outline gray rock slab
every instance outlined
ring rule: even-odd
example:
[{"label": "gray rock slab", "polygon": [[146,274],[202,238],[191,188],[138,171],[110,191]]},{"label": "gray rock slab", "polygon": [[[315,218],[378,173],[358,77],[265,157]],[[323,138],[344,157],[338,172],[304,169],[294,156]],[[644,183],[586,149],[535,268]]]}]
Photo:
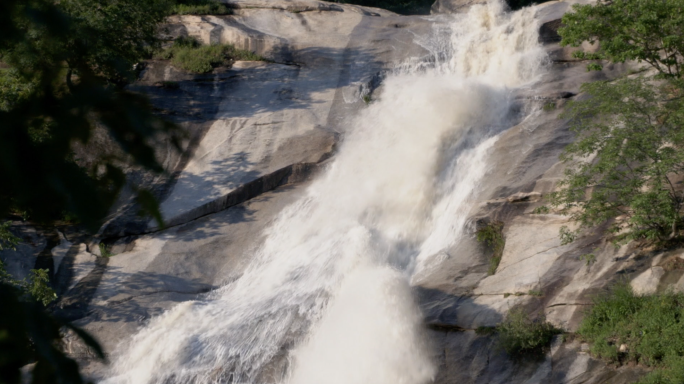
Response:
[{"label": "gray rock slab", "polygon": [[[486,248],[476,243],[473,234],[452,249],[444,251],[446,257],[429,271],[418,271],[411,282],[416,286],[454,296],[453,303],[461,308],[457,315],[452,313],[441,321],[469,330],[481,325],[490,325],[498,319],[513,305],[529,306],[530,310],[543,311],[556,325],[574,328],[591,292],[596,292],[597,287],[612,279],[632,261],[612,262],[616,255],[615,250],[605,250],[603,257],[608,260],[588,269],[578,257],[593,251],[589,244],[598,237],[592,237],[561,247],[558,235],[559,228],[569,224],[566,218],[556,215],[532,215],[533,209],[543,204],[543,196],[553,190],[563,174],[563,167],[558,160],[558,156],[564,147],[573,140],[566,122],[558,117],[564,103],[579,96],[581,84],[591,81],[614,78],[624,73],[632,64],[606,66],[602,72],[587,72],[585,63],[563,60],[572,53],[555,42],[549,42],[544,45],[551,59],[546,71],[535,85],[519,91],[516,96],[529,115],[517,125],[502,133],[490,157],[491,169],[481,183],[477,201],[473,205],[471,213],[472,221],[482,219],[503,221],[506,245],[502,259],[494,275],[487,276],[488,257]],[[584,1],[558,1],[545,3],[535,7],[536,16],[541,25],[559,19],[575,3],[588,3]],[[533,298],[530,291],[542,291],[542,298]],[[545,110],[541,107],[552,102],[556,109]],[[513,302],[510,295],[519,295]],[[519,198],[534,195],[534,198]]]},{"label": "gray rock slab", "polygon": [[[182,301],[193,300],[199,296],[238,278],[250,260],[250,251],[259,245],[263,231],[283,207],[294,201],[308,184],[296,186],[285,186],[223,211],[161,232],[129,239],[128,251],[106,258],[96,257],[95,266],[56,303],[56,313],[64,318],[70,319],[94,335],[107,351],[112,351],[123,340],[130,336],[148,320]],[[104,367],[100,365],[74,341],[74,356],[87,366],[87,371],[94,377],[102,376]]]},{"label": "gray rock slab", "polygon": [[165,198],[160,207],[165,219],[171,221],[186,212],[226,195],[245,183],[264,176],[291,164],[300,163],[316,163],[330,153],[335,142],[334,133],[321,127],[321,117],[317,117],[317,112],[326,113],[314,108],[303,108],[308,103],[326,103],[310,93],[326,92],[326,86],[313,81],[308,84],[313,88],[306,89],[300,84],[295,84],[303,74],[295,67],[273,64],[239,64],[233,67],[234,85],[224,93],[215,121],[207,131],[195,150],[194,155],[180,174],[171,193]]},{"label": "gray rock slab", "polygon": [[75,287],[95,269],[97,265],[98,257],[89,252],[85,244],[79,244],[77,247],[72,266],[71,265],[72,275],[67,290],[67,292]]},{"label": "gray rock slab", "polygon": [[85,329],[96,338],[105,351],[106,360],[102,361],[96,357],[95,353],[89,348],[73,333],[69,333],[64,339],[65,352],[79,362],[81,372],[84,377],[96,382],[105,378],[108,366],[112,358],[112,351],[116,350],[117,346],[146,325],[151,318],[159,315],[176,305],[198,298],[198,294],[171,292],[159,292],[110,304],[107,308],[97,307],[91,310],[88,317],[72,322],[76,325]]},{"label": "gray rock slab", "polygon": [[478,286],[473,290],[473,294],[505,294],[526,293],[531,290],[539,288],[542,284],[541,278],[547,273],[562,254],[572,247],[571,245],[562,246],[558,235],[560,227],[567,226],[573,227],[568,221],[567,217],[550,215],[534,215],[517,217],[508,225],[505,232],[506,244],[502,257],[495,274],[487,277],[479,282]]},{"label": "gray rock slab", "polygon": [[648,269],[640,274],[630,282],[631,286],[635,293],[642,295],[649,294],[653,294],[657,292],[659,284],[661,279],[664,275],[666,270],[659,266],[655,266]]},{"label": "gray rock slab", "polygon": [[60,244],[54,247],[50,250],[53,260],[54,264],[54,273],[58,273],[62,262],[66,256],[73,244],[65,238],[64,234],[58,231],[58,235],[60,240]]},{"label": "gray rock slab", "polygon": [[434,382],[440,384],[454,383],[465,384],[533,384],[537,383],[570,384],[623,384],[634,383],[646,373],[644,370],[624,367],[617,369],[612,368],[579,351],[579,343],[564,343],[557,338],[548,352],[538,358],[517,359],[508,356],[498,345],[497,336],[481,336],[472,331],[431,331],[430,336],[441,353],[434,357],[440,364],[439,372]]},{"label": "gray rock slab", "polygon": [[[59,312],[94,334],[109,351],[153,317],[181,302],[188,301],[240,277],[266,226],[284,206],[298,197],[306,184],[279,186],[292,181],[278,182],[229,203],[227,197],[244,187],[297,164],[320,164],[333,153],[338,138],[344,136],[344,122],[365,106],[362,98],[377,88],[385,73],[410,57],[428,62],[429,53],[415,38],[430,34],[434,18],[402,17],[374,9],[305,0],[230,0],[236,11],[232,16],[184,16],[172,18],[168,36],[193,36],[205,43],[228,43],[254,51],[275,62],[238,62],[204,75],[187,74],[166,62],[150,61],[135,89],[149,94],[157,107],[192,132],[184,159],[168,158],[175,177],[163,192],[162,213],[174,227],[152,233],[155,224],[144,223],[137,236],[121,238],[115,245],[118,254],[108,259],[83,255],[76,264],[83,266],[59,304]],[[441,264],[413,276],[415,291],[432,332],[440,368],[436,383],[631,383],[638,374],[612,370],[569,345],[560,345],[540,360],[517,364],[499,350],[494,338],[475,335],[474,328],[499,324],[509,309],[519,305],[568,330],[574,329],[592,295],[618,277],[636,277],[654,265],[635,259],[627,247],[616,250],[593,233],[571,246],[560,246],[556,233],[566,220],[556,215],[531,215],[546,193],[553,190],[563,171],[557,155],[573,139],[564,120],[557,119],[564,103],[578,96],[582,82],[619,77],[630,65],[610,65],[600,72],[586,72],[585,63],[569,60],[573,51],[558,46],[553,35],[555,25],[547,25],[550,32],[546,47],[552,61],[539,83],[515,95],[530,116],[502,134],[493,151],[491,171],[486,175],[471,213],[473,220],[485,218],[505,222],[506,249],[497,273],[487,276],[488,256],[473,235],[440,255]],[[542,24],[555,22],[572,2],[552,2],[537,8]],[[74,343],[72,352],[85,364],[91,377],[100,377],[103,371]],[[586,265],[578,256],[598,248],[596,264]],[[541,107],[552,101],[557,108],[547,112]],[[528,294],[531,289],[542,290],[541,298]],[[179,87],[165,88],[164,82],[176,82]],[[72,246],[69,252],[82,253]]]},{"label": "gray rock slab", "polygon": [[[207,44],[231,44],[257,53],[275,62],[236,62],[229,68],[219,68],[206,75],[193,75],[174,67],[167,62],[151,61],[143,71],[139,82],[130,88],[150,95],[154,104],[189,131],[191,137],[181,158],[169,157],[168,166],[175,168],[173,178],[161,187],[161,213],[168,225],[177,225],[246,200],[277,186],[296,181],[291,178],[283,178],[282,173],[297,173],[300,180],[311,166],[330,156],[342,132],[343,122],[364,106],[363,97],[372,91],[384,71],[409,58],[426,54],[425,49],[415,42],[417,34],[430,34],[431,26],[427,19],[400,17],[390,12],[314,1],[265,2],[261,1],[235,1],[228,4],[237,9],[233,16],[175,16],[170,18],[166,30],[167,37],[192,36]],[[125,217],[114,217],[102,232],[104,239],[156,230],[156,222],[137,223],[130,213]],[[176,84],[172,89],[165,86],[170,83]]]}]

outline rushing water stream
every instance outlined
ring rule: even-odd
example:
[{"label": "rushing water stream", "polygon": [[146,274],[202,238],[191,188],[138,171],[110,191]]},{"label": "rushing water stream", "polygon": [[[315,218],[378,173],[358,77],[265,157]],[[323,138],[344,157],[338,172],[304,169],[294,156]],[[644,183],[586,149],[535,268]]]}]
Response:
[{"label": "rushing water stream", "polygon": [[328,169],[308,188],[298,201],[283,210],[267,230],[265,238],[242,277],[198,301],[182,303],[154,320],[120,349],[107,384],[144,383],[420,384],[429,382],[436,372],[422,327],[422,315],[413,298],[409,282],[415,271],[430,269],[439,258],[440,252],[457,243],[466,223],[470,197],[487,171],[487,157],[500,132],[520,121],[521,113],[512,110],[514,89],[533,83],[543,69],[545,56],[537,40],[537,26],[531,9],[508,14],[500,2],[475,7],[447,23],[442,18],[435,21],[435,34],[420,43],[434,53],[435,65],[404,65],[385,80],[380,97],[353,119],[343,145]]}]

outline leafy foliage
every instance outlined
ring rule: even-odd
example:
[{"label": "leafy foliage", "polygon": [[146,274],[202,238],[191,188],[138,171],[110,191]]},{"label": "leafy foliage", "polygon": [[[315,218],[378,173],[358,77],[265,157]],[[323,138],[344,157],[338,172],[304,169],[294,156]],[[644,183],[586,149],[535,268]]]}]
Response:
[{"label": "leafy foliage", "polygon": [[21,368],[34,362],[31,383],[61,383],[80,384],[84,382],[79,372],[77,363],[65,355],[60,348],[60,343],[62,336],[60,329],[65,326],[76,333],[95,353],[100,358],[104,357],[102,350],[96,341],[85,332],[67,323],[62,322],[47,314],[39,303],[22,301],[16,299],[19,295],[11,285],[0,282],[0,307],[11,316],[0,316],[0,382],[10,384],[18,384],[22,382]]},{"label": "leafy foliage", "polygon": [[663,360],[663,368],[653,371],[636,384],[678,384],[684,382],[684,358],[678,357],[666,356]]},{"label": "leafy foliage", "polygon": [[564,244],[574,240],[579,230],[594,227],[614,218],[610,230],[618,235],[617,239],[647,239],[652,241],[678,234],[681,223],[682,207],[684,199],[681,189],[676,187],[677,175],[684,170],[684,152],[680,149],[684,142],[684,104],[677,89],[672,87],[659,89],[644,78],[626,79],[613,82],[599,82],[584,84],[581,89],[593,97],[584,100],[571,102],[562,116],[572,120],[571,130],[577,134],[577,140],[567,147],[560,158],[570,166],[560,184],[561,190],[550,195],[550,202],[581,225],[576,232],[563,227],[561,235]]},{"label": "leafy foliage", "polygon": [[[592,308],[580,325],[577,333],[592,344],[591,353],[610,362],[634,361],[647,366],[664,368],[653,372],[639,383],[657,383],[668,384],[681,383],[684,376],[684,294],[671,292],[655,295],[641,296],[635,295],[629,284],[621,283],[613,287],[610,291],[596,297]],[[620,352],[618,347],[623,344],[627,345],[626,352]]]},{"label": "leafy foliage", "polygon": [[[162,171],[153,151],[155,140],[178,142],[178,133],[172,125],[155,116],[145,97],[124,91],[121,87],[136,76],[134,64],[145,58],[159,43],[156,37],[157,25],[165,16],[166,0],[65,0],[57,2],[46,0],[4,0],[0,6],[0,58],[8,70],[2,70],[0,81],[0,177],[4,180],[0,187],[0,218],[12,210],[29,212],[33,220],[50,221],[68,211],[91,229],[97,228],[126,180],[122,168],[122,164],[136,164],[155,171]],[[72,145],[77,142],[87,145],[95,126],[105,127],[120,149],[123,156],[103,155],[87,170],[79,166],[73,157]]]},{"label": "leafy foliage", "polygon": [[[69,30],[73,35],[69,36],[63,41],[58,41],[64,46],[57,49],[50,47],[50,51],[64,57],[69,69],[76,71],[76,75],[83,76],[83,72],[89,72],[117,85],[135,79],[136,75],[133,65],[142,59],[149,56],[150,50],[160,45],[157,37],[158,25],[166,16],[168,4],[167,0],[61,0],[58,8],[70,19]],[[49,57],[51,63],[56,63],[55,57]],[[26,54],[21,54],[20,58],[26,59]]]},{"label": "leafy foliage", "polygon": [[495,334],[496,334],[497,330],[497,328],[496,327],[482,326],[478,326],[475,330],[476,335],[487,336]]},{"label": "leafy foliage", "polygon": [[589,254],[583,254],[579,256],[579,259],[585,262],[586,265],[589,266],[596,262],[596,255],[592,253],[587,253]]},{"label": "leafy foliage", "polygon": [[[682,149],[684,114],[682,99],[684,84],[681,79],[684,48],[684,0],[600,0],[594,5],[574,5],[574,13],[565,14],[559,33],[562,37],[561,45],[579,46],[582,42],[601,43],[596,53],[576,52],[577,57],[594,60],[604,59],[613,62],[636,60],[647,63],[658,72],[657,78],[668,80],[660,83],[645,77],[587,84],[582,89],[592,98],[571,103],[562,117],[571,119],[572,129],[578,136],[578,140],[566,149],[562,158],[570,166],[561,185],[562,190],[551,196],[552,203],[581,224],[576,232],[563,227],[560,235],[564,244],[573,241],[581,230],[613,220],[610,229],[616,236],[616,240],[646,239],[652,241],[678,236],[682,220],[682,204],[684,197],[677,183],[684,159]],[[601,69],[600,63],[591,63],[589,69]]]},{"label": "leafy foliage", "polygon": [[14,249],[19,242],[19,238],[13,235],[9,229],[11,224],[9,221],[4,223],[0,223],[0,251],[7,249]]},{"label": "leafy foliage", "polygon": [[57,295],[51,287],[49,282],[48,269],[31,269],[28,281],[25,282],[24,288],[29,295],[37,301],[41,302],[45,306],[46,306],[57,298]]},{"label": "leafy foliage", "polygon": [[[577,47],[585,41],[593,43],[600,40],[600,47],[597,53],[577,52],[576,57],[593,60],[604,59],[614,62],[624,62],[628,60],[636,60],[645,62],[657,69],[664,77],[680,77],[684,60],[684,0],[599,0],[595,5],[573,5],[574,12],[565,14],[563,18],[563,27],[558,31],[562,38],[561,45]],[[593,63],[589,69],[601,69],[601,64]]]},{"label": "leafy foliage", "polygon": [[13,69],[7,69],[5,70],[0,70],[0,110],[5,111],[9,111],[21,101],[26,99],[31,93],[35,85],[30,82],[22,82],[18,72]]},{"label": "leafy foliage", "polygon": [[0,283],[12,286],[21,293],[21,298],[26,301],[34,301],[39,302],[44,306],[46,306],[58,297],[51,287],[49,282],[48,269],[34,269],[30,270],[30,274],[27,279],[19,280],[14,279],[6,270],[3,262],[0,260]]},{"label": "leafy foliage", "polygon": [[505,319],[497,328],[499,336],[500,343],[504,350],[510,355],[516,357],[527,355],[541,354],[550,344],[554,336],[562,332],[542,318],[532,319],[526,311],[521,307],[515,307],[510,310]]},{"label": "leafy foliage", "polygon": [[[25,300],[34,300],[41,303],[46,306],[57,298],[56,294],[50,285],[48,273],[46,269],[32,269],[28,278],[23,280],[15,280],[7,271],[2,261],[0,259],[0,283],[12,286],[21,293],[21,297]],[[10,232],[9,229],[11,222],[0,223],[0,250],[11,249],[15,249],[18,244],[20,239]]]},{"label": "leafy foliage", "polygon": [[98,247],[99,247],[101,257],[103,257],[107,258],[113,256],[113,255],[109,250],[106,244],[104,243],[99,243]]},{"label": "leafy foliage", "polygon": [[[124,86],[136,78],[137,64],[161,46],[156,36],[159,24],[167,14],[168,0],[1,0],[0,5],[0,179],[0,218],[17,211],[35,221],[51,221],[66,215],[92,229],[98,228],[121,188],[127,183],[123,168],[137,166],[159,172],[164,171],[155,156],[155,143],[171,141],[179,147],[180,134],[176,127],[156,116],[144,96],[125,91]],[[60,328],[68,327],[102,357],[102,351],[92,337],[67,323],[60,322],[47,314],[42,307],[56,297],[48,284],[47,270],[34,270],[26,280],[15,280],[2,268],[0,274],[0,362],[0,383],[21,383],[21,367],[34,362],[31,383],[83,383],[76,362],[66,356],[60,348]],[[86,168],[80,166],[74,156],[74,146],[88,146],[96,126],[107,131],[121,155],[102,154]],[[160,218],[158,207],[149,192],[130,184],[142,200],[141,207],[154,217]],[[0,245],[12,248],[16,243],[4,223],[0,228]]]},{"label": "leafy foliage", "polygon": [[180,68],[191,72],[200,73],[206,73],[211,71],[216,67],[235,60],[264,61],[264,58],[249,51],[238,49],[231,45],[202,45],[195,39],[191,37],[180,37],[174,41],[172,46],[162,51],[158,56],[162,59],[171,59],[173,64]]},{"label": "leafy foliage", "polygon": [[476,231],[477,241],[483,243],[491,250],[492,254],[490,260],[490,264],[488,270],[488,275],[493,275],[496,271],[501,259],[505,245],[505,239],[503,235],[503,222],[496,221],[489,223]]},{"label": "leafy foliage", "polygon": [[544,104],[542,108],[544,112],[550,112],[556,109],[557,107],[555,102],[548,102]]}]

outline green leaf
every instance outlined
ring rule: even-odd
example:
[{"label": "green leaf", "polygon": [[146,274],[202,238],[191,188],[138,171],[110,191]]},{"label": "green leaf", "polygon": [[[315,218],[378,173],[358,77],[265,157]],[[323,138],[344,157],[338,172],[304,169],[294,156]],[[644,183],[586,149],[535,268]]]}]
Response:
[{"label": "green leaf", "polygon": [[159,205],[156,199],[150,191],[144,189],[138,190],[137,201],[141,208],[141,215],[148,215],[154,218],[159,228],[165,228],[165,224],[160,210]]}]

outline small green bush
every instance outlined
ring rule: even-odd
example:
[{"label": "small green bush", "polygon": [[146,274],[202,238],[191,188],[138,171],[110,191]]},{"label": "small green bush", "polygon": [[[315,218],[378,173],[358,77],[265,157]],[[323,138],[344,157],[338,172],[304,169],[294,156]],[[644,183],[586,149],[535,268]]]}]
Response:
[{"label": "small green bush", "polygon": [[549,214],[550,212],[550,210],[548,206],[539,206],[532,211],[532,214]]},{"label": "small green bush", "polygon": [[21,280],[17,280],[7,272],[3,262],[0,260],[0,284],[6,284],[20,291],[21,299],[25,301],[33,301],[38,302],[45,306],[56,299],[57,295],[51,287],[49,282],[48,269],[31,269],[28,278]]},{"label": "small green bush", "polygon": [[219,45],[209,45],[191,49],[182,49],[174,53],[172,60],[173,64],[181,68],[191,72],[202,73],[210,72],[214,68],[223,64],[227,59],[224,51],[224,47]]},{"label": "small green bush", "polygon": [[550,112],[556,109],[556,103],[554,102],[548,102],[543,105],[543,110],[546,112]]},{"label": "small green bush", "polygon": [[492,253],[488,270],[488,275],[493,275],[496,271],[501,260],[501,259],[505,245],[505,239],[503,235],[503,229],[504,225],[503,222],[495,221],[479,229],[476,232],[478,242],[484,243],[487,247],[491,249]]},{"label": "small green bush", "polygon": [[498,328],[494,327],[482,326],[478,326],[475,331],[476,335],[487,336],[492,335],[496,333]]},{"label": "small green bush", "polygon": [[249,51],[238,49],[231,45],[202,45],[195,39],[191,37],[179,37],[174,42],[172,46],[164,50],[157,55],[158,58],[171,60],[173,65],[190,72],[201,73],[211,72],[214,68],[235,60],[264,61],[264,58]]},{"label": "small green bush", "polygon": [[35,87],[34,82],[27,82],[22,79],[18,71],[13,69],[2,69],[0,72],[0,111],[10,111],[15,105],[28,98]]},{"label": "small green bush", "polygon": [[233,60],[252,61],[269,61],[269,60],[253,52],[247,50],[239,49],[231,45],[224,45],[226,50],[226,54]]},{"label": "small green bush", "polygon": [[[591,353],[612,363],[632,361],[648,366],[662,368],[653,372],[641,381],[642,384],[671,384],[684,382],[684,309],[684,294],[668,292],[663,294],[637,296],[627,283],[620,283],[613,287],[610,291],[595,298],[594,305],[579,326],[578,335],[592,344]],[[623,343],[628,348],[622,353],[619,348]]]},{"label": "small green bush", "polygon": [[505,319],[497,328],[499,335],[499,339],[501,346],[510,356],[517,357],[525,355],[538,355],[543,353],[545,349],[549,347],[553,337],[562,332],[542,318],[534,319],[530,318],[529,314],[521,307],[515,307],[509,311]]},{"label": "small green bush", "polygon": [[618,244],[634,240],[660,245],[680,235],[680,229],[684,227],[684,197],[677,179],[684,166],[684,138],[681,128],[684,124],[684,98],[670,96],[681,94],[684,89],[665,84],[658,85],[648,78],[623,78],[612,82],[599,81],[582,85],[581,90],[593,97],[569,102],[561,117],[569,119],[571,131],[576,134],[576,140],[565,148],[559,157],[567,166],[564,177],[558,183],[559,189],[547,195],[550,205],[579,225],[573,230],[563,227],[560,234],[563,244],[575,240],[585,231],[609,223],[607,230],[612,233],[614,242]]},{"label": "small green bush", "polygon": [[48,269],[32,269],[28,278],[23,284],[23,287],[27,295],[46,306],[57,298],[55,291],[51,287],[49,281]]},{"label": "small green bush", "polygon": [[180,1],[172,6],[170,14],[185,15],[227,15],[232,14],[232,9],[228,8],[225,4],[212,0],[187,0],[183,1]]},{"label": "small green bush", "polygon": [[100,243],[99,246],[100,253],[101,257],[103,257],[107,258],[113,256],[113,255],[109,250],[105,243]]},{"label": "small green bush", "polygon": [[20,239],[14,235],[12,233],[9,229],[12,223],[8,221],[0,224],[0,251],[6,249],[10,249],[14,250],[19,243]]},{"label": "small green bush", "polygon": [[679,384],[684,383],[684,358],[668,356],[664,360],[664,368],[653,371],[636,384]]}]

